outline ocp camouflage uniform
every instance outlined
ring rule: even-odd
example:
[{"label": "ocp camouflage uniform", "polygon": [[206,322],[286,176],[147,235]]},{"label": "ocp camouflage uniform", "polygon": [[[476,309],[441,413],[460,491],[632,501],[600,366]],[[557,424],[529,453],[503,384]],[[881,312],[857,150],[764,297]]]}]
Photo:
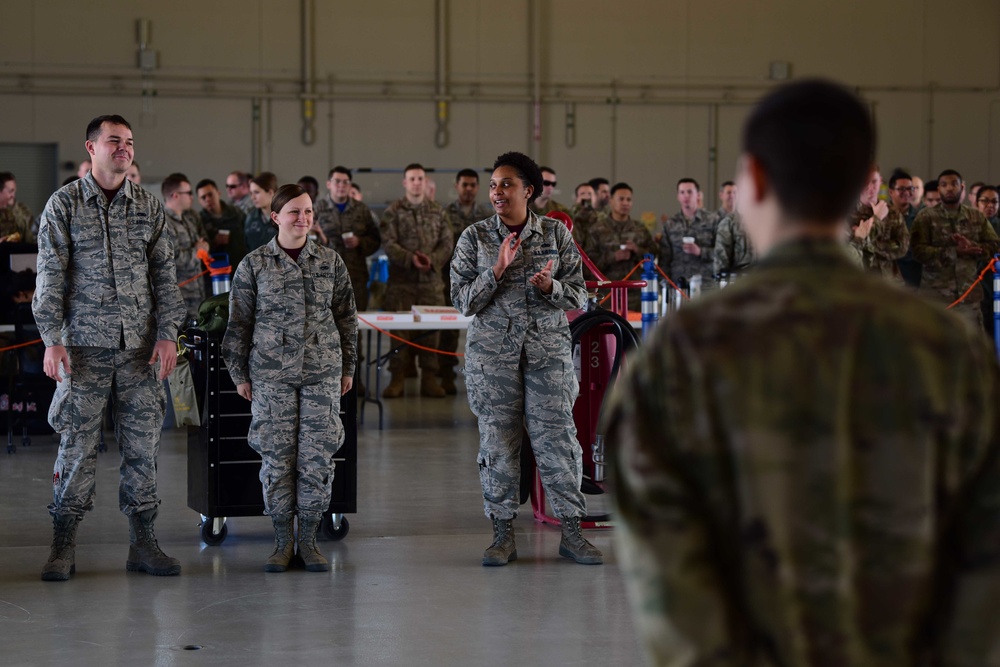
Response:
[{"label": "ocp camouflage uniform", "polygon": [[0,241],[30,243],[35,243],[35,223],[33,215],[23,202],[15,202],[13,206],[0,209]]},{"label": "ocp camouflage uniform", "polygon": [[734,212],[720,220],[717,229],[716,238],[713,255],[713,271],[715,275],[726,274],[730,276],[744,272],[750,268],[756,260],[756,255],[751,245],[738,212]]},{"label": "ocp camouflage uniform", "polygon": [[[389,205],[383,214],[380,227],[383,248],[388,257],[390,266],[383,306],[386,311],[408,311],[415,305],[444,305],[442,270],[451,257],[454,245],[453,238],[445,210],[435,202],[426,200],[415,207],[404,198]],[[416,354],[422,370],[436,376],[438,369],[438,359],[435,353],[420,350]],[[389,367],[392,374],[402,373],[411,352],[407,344],[390,361]],[[406,337],[412,339],[419,337],[421,345],[434,349],[438,346],[438,332],[411,332]],[[412,260],[417,249],[431,258],[431,270],[421,271],[414,267]]]},{"label": "ocp camouflage uniform", "polygon": [[230,319],[221,350],[234,384],[250,383],[252,420],[248,436],[249,445],[262,456],[261,478],[266,514],[274,516],[297,514],[301,519],[319,520],[329,508],[335,467],[334,456],[346,437],[339,415],[341,378],[354,375],[357,356],[357,312],[346,266],[335,252],[308,239],[296,263],[274,240],[247,255],[234,274],[230,296]]},{"label": "ocp camouflage uniform", "polygon": [[[490,217],[493,213],[492,206],[476,203],[466,211],[456,199],[445,208],[453,239],[457,239],[466,228],[475,223]],[[453,353],[457,352],[460,335],[460,331],[456,329],[448,329],[439,332],[439,350]],[[441,377],[447,379],[454,379],[455,375],[454,369],[458,364],[458,357],[449,355],[441,355],[438,361],[441,372]],[[450,258],[442,272],[444,288],[445,305],[453,305],[451,295]]]},{"label": "ocp camouflage uniform", "polygon": [[[705,284],[710,282],[713,274],[713,259],[718,221],[714,214],[698,208],[693,219],[689,221],[681,211],[671,217],[663,224],[659,241],[659,264],[673,281],[688,280],[695,275],[701,275]],[[701,256],[684,253],[681,240],[685,237],[693,237],[701,250]]]},{"label": "ocp camouflage uniform", "polygon": [[196,243],[201,238],[206,238],[206,233],[197,214],[190,210],[186,211],[180,216],[164,206],[164,213],[174,252],[174,259],[180,292],[185,304],[187,320],[197,320],[199,306],[205,298],[205,282],[201,277],[195,278],[205,270],[203,262],[197,255]]},{"label": "ocp camouflage uniform", "polygon": [[[327,245],[338,253],[345,262],[353,289],[358,311],[368,310],[369,292],[367,286],[369,275],[366,258],[378,250],[381,243],[379,231],[369,208],[363,203],[349,198],[344,211],[340,212],[328,194],[317,199],[314,207],[315,218],[327,239]],[[351,249],[345,247],[342,235],[351,231],[359,242],[358,247]]]},{"label": "ocp camouflage uniform", "polygon": [[[964,205],[953,211],[948,211],[942,204],[936,207],[923,209],[916,217],[911,235],[911,244],[914,258],[923,265],[919,291],[924,296],[947,305],[957,300],[978,276],[977,266],[979,262],[986,260],[1000,249],[1000,238],[980,211]],[[965,318],[979,330],[983,327],[980,303],[982,296],[982,286],[976,286],[963,302],[952,309]],[[957,255],[957,245],[950,236],[960,233],[984,250],[982,255],[974,257]]]},{"label": "ocp camouflage uniform", "polygon": [[[610,280],[622,280],[632,271],[631,280],[640,280],[641,270],[633,271],[637,263],[642,261],[645,254],[656,254],[656,247],[649,232],[643,224],[632,219],[622,222],[616,220],[609,216],[603,216],[589,229],[588,240],[584,250],[600,271]],[[631,288],[628,292],[628,310],[641,312],[641,290]],[[615,253],[619,251],[621,245],[632,242],[638,247],[638,251],[631,254],[629,259],[619,261],[615,259]]]},{"label": "ocp camouflage uniform", "polygon": [[[225,202],[220,202],[221,212],[218,217],[203,209],[200,213],[200,218],[207,234],[207,239],[211,246],[212,253],[227,253],[234,271],[248,251],[247,247],[244,227],[245,215],[243,211]],[[230,233],[228,243],[222,245],[217,237],[219,230],[226,230]]]},{"label": "ocp camouflage uniform", "polygon": [[[867,237],[860,242],[865,267],[873,273],[877,273],[901,286],[906,284],[896,262],[906,255],[910,246],[910,235],[902,215],[894,209],[890,208],[885,220],[876,219]],[[866,204],[859,204],[851,217],[851,224],[855,225],[875,216],[873,208]]]},{"label": "ocp camouflage uniform", "polygon": [[606,216],[598,211],[589,206],[581,206],[577,205],[571,210],[570,215],[574,223],[572,233],[573,238],[581,249],[585,249],[588,241],[589,231],[598,221]]},{"label": "ocp camouflage uniform", "polygon": [[1000,584],[1000,444],[998,367],[981,337],[949,313],[850,265],[838,243],[793,241],[771,251],[745,278],[688,306],[657,329],[618,384],[603,429],[613,456],[611,477],[617,497],[621,559],[638,626],[651,665],[867,667],[994,664],[1000,644],[1000,616],[995,612]]},{"label": "ocp camouflage uniform", "polygon": [[173,253],[161,205],[150,193],[126,180],[110,204],[90,173],[53,193],[40,217],[37,285],[32,304],[33,313],[45,346],[66,345],[72,375],[64,373],[56,388],[49,413],[49,422],[60,435],[60,446],[53,473],[54,499],[48,510],[53,516],[82,515],[93,507],[99,430],[109,393],[112,397],[116,434],[122,457],[119,501],[122,512],[130,516],[154,509],[159,505],[156,488],[156,461],[166,397],[155,366],[148,364],[156,340],[174,340],[185,311],[177,285]]},{"label": "ocp camouflage uniform", "polygon": [[[564,311],[581,308],[587,300],[580,257],[568,229],[560,222],[529,213],[518,252],[498,282],[491,271],[508,230],[497,215],[469,227],[459,238],[451,267],[452,299],[462,313],[474,316],[467,333],[465,371],[470,408],[478,418],[480,434],[479,467],[487,517],[506,520],[516,517],[519,504],[519,457],[523,427],[527,429],[546,493],[558,518],[584,517],[586,502],[579,488],[582,480],[582,450],[577,442],[572,410],[579,387],[573,367],[569,327]],[[527,281],[552,259],[553,293],[546,295]]]}]

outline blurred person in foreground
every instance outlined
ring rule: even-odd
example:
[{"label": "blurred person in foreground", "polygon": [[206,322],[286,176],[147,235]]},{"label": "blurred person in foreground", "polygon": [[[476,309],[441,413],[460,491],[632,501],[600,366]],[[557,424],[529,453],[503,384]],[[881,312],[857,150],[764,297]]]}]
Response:
[{"label": "blurred person in foreground", "polygon": [[754,273],[682,310],[660,327],[619,385],[604,427],[614,452],[613,479],[621,521],[620,552],[638,627],[650,661],[665,665],[762,666],[986,665],[1000,646],[1000,618],[994,610],[1000,587],[1000,468],[998,464],[998,368],[982,336],[955,316],[849,263],[841,240],[845,221],[868,175],[874,148],[874,131],[866,108],[847,90],[823,81],[805,80],[779,89],[763,100],[746,122],[737,180],[739,211],[761,258]]}]

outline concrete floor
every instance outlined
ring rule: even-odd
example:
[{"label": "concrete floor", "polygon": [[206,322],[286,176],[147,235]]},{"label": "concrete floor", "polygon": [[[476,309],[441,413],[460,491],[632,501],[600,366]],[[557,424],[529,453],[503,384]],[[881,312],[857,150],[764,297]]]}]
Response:
[{"label": "concrete floor", "polygon": [[159,461],[159,486],[163,502],[156,528],[161,547],[183,563],[181,577],[161,578],[125,572],[128,537],[127,521],[117,510],[118,455],[110,434],[111,451],[100,456],[97,506],[80,526],[76,576],[68,583],[46,583],[38,578],[52,537],[46,506],[51,498],[51,471],[57,447],[51,436],[35,436],[34,444],[0,461],[0,665],[269,665],[296,660],[301,664],[374,665],[633,665],[641,663],[609,531],[589,531],[588,536],[606,554],[606,566],[582,566],[558,557],[559,530],[533,522],[528,504],[516,522],[519,561],[503,568],[482,568],[480,558],[491,539],[490,523],[483,517],[476,462],[478,432],[461,387],[458,398],[420,399],[415,380],[409,380],[408,397],[386,402],[386,428],[380,432],[372,405],[359,432],[358,514],[349,516],[351,530],[345,540],[320,542],[332,565],[330,573],[264,574],[262,564],[273,546],[270,522],[263,517],[229,519],[229,536],[221,546],[209,547],[200,542],[199,515],[186,507],[185,439],[181,431],[165,431]]}]

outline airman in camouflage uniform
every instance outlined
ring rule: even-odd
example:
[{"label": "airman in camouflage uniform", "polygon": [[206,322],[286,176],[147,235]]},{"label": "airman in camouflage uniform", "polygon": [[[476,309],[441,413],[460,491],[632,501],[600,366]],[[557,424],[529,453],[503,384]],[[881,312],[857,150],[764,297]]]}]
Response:
[{"label": "airman in camouflage uniform", "polygon": [[571,210],[570,215],[573,221],[572,237],[580,248],[585,250],[588,242],[589,230],[593,227],[605,216],[590,205],[576,205]]},{"label": "airman in camouflage uniform", "polygon": [[209,250],[204,228],[198,216],[193,210],[193,198],[192,185],[183,174],[171,174],[162,182],[162,191],[165,204],[164,209],[165,217],[172,244],[179,288],[186,307],[186,317],[188,321],[197,320],[200,305],[205,298],[205,280],[199,275],[205,271],[204,264],[197,254],[199,249]]},{"label": "airman in camouflage uniform", "polygon": [[[406,197],[390,204],[383,214],[380,227],[383,248],[389,260],[390,270],[383,304],[386,311],[408,311],[415,305],[444,305],[442,270],[451,257],[454,244],[446,213],[440,205],[425,198],[423,192],[423,168],[418,165],[406,168],[404,182],[411,181],[412,193],[408,190]],[[439,367],[436,353],[420,350],[416,354],[422,370],[421,393],[426,396],[443,397],[445,393],[437,379]],[[393,379],[383,392],[383,398],[393,398],[403,395],[407,361],[412,354],[410,346],[406,345],[390,360],[389,369]],[[410,339],[420,338],[420,345],[437,350],[439,338],[438,332],[421,332],[411,332]],[[429,265],[422,269],[425,256]]]},{"label": "airman in camouflage uniform", "polygon": [[[612,214],[602,217],[589,230],[585,252],[603,274],[610,280],[622,280],[632,271],[632,279],[639,279],[638,271],[634,271],[636,264],[642,260],[645,254],[655,254],[656,247],[649,232],[643,224],[630,218],[632,190],[617,183],[612,190],[611,206]],[[635,312],[641,311],[641,291],[630,289],[628,293],[628,309]],[[617,200],[627,193],[627,208],[617,208],[626,206]]]},{"label": "airman in camouflage uniform", "polygon": [[[497,215],[470,226],[459,239],[451,266],[453,302],[462,313],[474,316],[467,333],[465,371],[470,407],[478,419],[480,432],[479,468],[486,516],[495,522],[508,522],[518,515],[520,474],[519,457],[523,428],[527,428],[546,493],[558,518],[577,521],[586,514],[585,500],[579,488],[582,480],[582,452],[577,440],[572,411],[579,387],[573,367],[568,322],[564,311],[583,307],[586,297],[581,258],[565,225],[529,212],[518,252],[498,282],[492,269],[509,230]],[[528,281],[551,261],[552,293],[546,295]]]},{"label": "airman in camouflage uniform", "polygon": [[221,200],[217,185],[209,179],[202,179],[196,186],[197,197],[202,207],[200,217],[213,253],[227,253],[233,270],[248,252],[244,226],[245,212]]},{"label": "airman in camouflage uniform", "polygon": [[[920,211],[915,219],[911,236],[912,256],[923,265],[919,292],[929,298],[947,305],[957,300],[978,276],[978,265],[1000,250],[1000,239],[983,214],[977,210],[961,204],[950,211],[944,200],[940,205]],[[983,329],[981,306],[982,286],[976,286],[963,302],[952,309],[979,330]],[[972,243],[973,247],[961,245],[956,236],[960,235]]]},{"label": "airman in camouflage uniform", "polygon": [[755,262],[755,254],[744,229],[738,211],[720,219],[717,230],[713,258],[713,271],[715,275],[725,274],[730,276],[744,272]]},{"label": "airman in camouflage uniform", "polygon": [[[279,244],[280,235],[248,255],[234,273],[230,295],[230,319],[222,345],[223,357],[235,385],[249,385],[252,417],[247,443],[262,457],[261,478],[266,513],[274,520],[279,547],[292,549],[277,533],[283,524],[290,531],[291,517],[298,515],[301,553],[303,535],[313,538],[324,513],[329,509],[335,465],[334,456],[346,437],[339,414],[343,380],[353,378],[357,360],[357,312],[347,267],[337,252],[306,239],[296,262]],[[268,561],[267,571],[285,571],[291,552],[280,562]],[[320,556],[313,568],[307,558],[307,569],[323,571],[325,559]],[[283,186],[274,199],[278,200],[285,188],[299,186]]]},{"label": "airman in camouflage uniform", "polygon": [[1000,618],[994,612],[1000,581],[1000,370],[981,337],[955,316],[850,264],[841,245],[842,226],[875,149],[870,111],[851,92],[820,80],[789,84],[766,97],[746,121],[738,178],[743,222],[762,255],[758,265],[741,280],[684,308],[654,331],[617,385],[602,426],[612,453],[611,480],[617,497],[621,561],[649,664],[774,667],[986,665],[1000,655]]},{"label": "airman in camouflage uniform", "polygon": [[910,235],[902,215],[894,209],[888,208],[884,219],[878,218],[871,205],[860,203],[851,217],[852,225],[874,217],[874,222],[868,235],[863,239],[858,239],[859,248],[862,252],[865,269],[878,274],[900,286],[904,286],[905,282],[898,268],[897,260],[904,257],[910,249]]},{"label": "airman in camouflage uniform", "polygon": [[[358,311],[366,311],[368,307],[368,289],[367,284],[369,276],[366,258],[377,250],[381,243],[380,234],[370,210],[363,202],[357,201],[347,196],[345,201],[339,203],[346,205],[342,213],[329,193],[317,199],[315,207],[316,222],[322,233],[321,242],[333,249],[342,257],[348,269]],[[343,235],[350,232],[357,240],[357,246],[350,248],[346,247]],[[350,175],[347,175],[349,189]]]},{"label": "airman in camouflage uniform", "polygon": [[[680,212],[672,216],[665,221],[661,230],[659,244],[659,264],[673,281],[688,280],[695,275],[702,275],[705,284],[709,282],[713,273],[714,251],[718,221],[714,214],[698,208],[690,219]],[[683,251],[683,237],[693,237],[696,245],[700,251],[700,255]]]},{"label": "airman in camouflage uniform", "polygon": [[34,217],[24,203],[16,201],[16,182],[13,174],[9,172],[0,172],[0,243],[9,242],[34,243],[36,230]]},{"label": "airman in camouflage uniform", "polygon": [[[40,219],[38,275],[32,310],[45,346],[45,373],[58,381],[48,419],[61,438],[53,475],[53,503],[48,507],[56,525],[51,556],[43,572],[43,580],[67,580],[74,570],[75,531],[81,517],[93,507],[99,430],[108,398],[111,394],[116,433],[122,457],[119,505],[129,519],[133,537],[126,568],[157,574],[180,574],[180,564],[159,551],[151,532],[159,501],[156,488],[156,460],[165,408],[163,381],[176,364],[175,339],[185,311],[177,285],[173,253],[161,205],[150,193],[124,179],[132,158],[132,134],[126,122],[119,115],[96,118],[88,128],[87,147],[95,161],[92,172],[59,190],[50,198]],[[97,179],[118,188],[107,196]],[[160,361],[159,377],[152,363]]]}]

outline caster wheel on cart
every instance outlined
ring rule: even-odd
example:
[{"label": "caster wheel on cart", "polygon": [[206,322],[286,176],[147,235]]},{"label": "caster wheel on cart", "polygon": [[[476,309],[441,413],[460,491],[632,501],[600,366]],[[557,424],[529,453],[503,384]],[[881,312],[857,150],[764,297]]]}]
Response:
[{"label": "caster wheel on cart", "polygon": [[321,525],[324,535],[331,540],[336,541],[344,539],[347,535],[349,531],[349,520],[345,517],[341,518],[339,528],[335,524],[333,515],[329,514],[325,514]]},{"label": "caster wheel on cart", "polygon": [[213,546],[221,545],[225,540],[228,534],[228,529],[226,524],[222,523],[221,527],[216,533],[215,524],[215,520],[211,518],[207,518],[203,520],[201,527],[201,536],[202,540],[206,545]]}]

